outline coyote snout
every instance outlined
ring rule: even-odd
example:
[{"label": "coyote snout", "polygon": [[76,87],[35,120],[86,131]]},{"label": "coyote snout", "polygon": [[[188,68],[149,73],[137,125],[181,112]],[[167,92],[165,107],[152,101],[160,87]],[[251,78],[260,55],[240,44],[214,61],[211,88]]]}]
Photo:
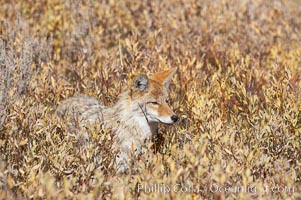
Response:
[{"label": "coyote snout", "polygon": [[150,122],[157,122],[165,124],[173,124],[178,121],[178,117],[169,106],[168,103],[168,99],[165,100],[149,102],[146,105],[146,111],[147,117]]},{"label": "coyote snout", "polygon": [[159,123],[171,125],[178,121],[178,117],[169,105],[169,92],[168,90],[170,82],[176,71],[176,69],[169,70],[157,73],[151,76],[142,75],[138,75],[135,79],[133,84],[131,84],[130,88],[122,93],[118,102],[111,108],[105,107],[95,98],[84,96],[73,97],[66,100],[57,108],[56,113],[64,118],[68,116],[74,117],[75,116],[79,117],[82,126],[85,127],[87,124],[102,123],[107,127],[112,129],[116,134],[114,144],[113,146],[119,149],[119,153],[116,158],[117,170],[119,172],[124,172],[129,168],[130,155],[135,152],[141,153],[144,152],[143,148],[145,142],[157,133]]}]

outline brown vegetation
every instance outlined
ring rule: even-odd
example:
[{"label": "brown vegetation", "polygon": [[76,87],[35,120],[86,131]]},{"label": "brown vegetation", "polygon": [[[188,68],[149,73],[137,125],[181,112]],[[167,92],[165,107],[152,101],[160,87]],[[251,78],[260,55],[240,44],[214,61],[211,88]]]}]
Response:
[{"label": "brown vegetation", "polygon": [[[274,199],[301,198],[301,103],[300,99],[301,73],[301,9],[299,0],[279,1],[250,0],[218,1],[173,0],[153,1],[128,0],[118,1],[90,1],[70,0],[16,1],[0,0],[0,9],[0,199],[28,198],[37,199],[61,199],[65,198],[92,199],[128,198],[149,199],[200,199],[210,198],[247,199],[251,198]],[[134,75],[141,72],[150,73],[166,69],[178,66],[178,73],[171,86],[173,106],[180,117],[179,123],[172,127],[162,126],[155,146],[157,152],[147,164],[143,158],[134,161],[141,171],[117,176],[110,163],[115,152],[109,152],[112,139],[109,130],[102,130],[97,126],[90,129],[92,141],[84,148],[79,144],[74,133],[69,133],[67,125],[56,118],[52,113],[58,104],[65,98],[82,93],[98,98],[106,105],[112,105]],[[170,192],[137,190],[143,186],[170,187]],[[178,185],[194,187],[195,191],[180,191]],[[253,189],[244,191],[234,191],[238,187]],[[218,192],[216,185],[224,186]],[[98,158],[100,154],[104,155],[103,161]]]}]

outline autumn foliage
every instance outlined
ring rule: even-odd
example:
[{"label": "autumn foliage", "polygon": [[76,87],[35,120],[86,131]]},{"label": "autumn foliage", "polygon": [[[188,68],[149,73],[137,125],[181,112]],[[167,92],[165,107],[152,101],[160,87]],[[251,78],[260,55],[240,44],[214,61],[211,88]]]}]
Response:
[{"label": "autumn foliage", "polygon": [[[301,8],[299,0],[278,1],[250,0],[201,0],[166,0],[158,1],[122,0],[94,1],[68,0],[16,1],[0,0],[0,199],[122,199],[290,199],[301,198],[301,78]],[[58,104],[64,99],[77,94],[85,94],[98,98],[108,106],[113,105],[121,92],[137,73],[150,73],[166,69],[177,67],[178,71],[171,85],[171,104],[180,118],[175,126],[161,126],[159,136],[154,139],[154,154],[149,161],[144,157],[134,160],[133,165],[138,169],[123,175],[116,175],[112,163],[116,152],[110,151],[113,137],[110,130],[103,130],[100,126],[90,127],[89,132],[91,140],[87,145],[80,144],[75,133],[70,132],[65,122],[57,118],[53,113]],[[168,193],[146,190],[155,185],[171,189]],[[251,189],[233,190],[238,187]]]}]

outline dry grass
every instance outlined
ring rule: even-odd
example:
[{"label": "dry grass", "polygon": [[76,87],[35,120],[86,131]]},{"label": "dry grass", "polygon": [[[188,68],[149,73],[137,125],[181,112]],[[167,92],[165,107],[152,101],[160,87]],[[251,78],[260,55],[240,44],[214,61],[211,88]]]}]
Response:
[{"label": "dry grass", "polygon": [[[301,198],[301,113],[300,91],[301,83],[301,9],[299,0],[279,1],[250,0],[218,1],[171,0],[153,1],[126,0],[122,1],[83,1],[77,0],[59,1],[13,1],[1,0],[0,5],[0,190],[0,199],[30,198],[35,199],[99,199],[122,198],[121,189],[125,199],[224,199],[276,199]],[[93,139],[86,147],[80,147],[74,134],[68,133],[66,125],[51,114],[62,99],[81,93],[97,97],[107,105],[112,105],[121,91],[132,77],[139,72],[149,73],[177,66],[179,71],[172,87],[173,106],[182,120],[174,127],[161,127],[161,136],[157,142],[158,151],[146,165],[143,158],[134,162],[141,172],[117,176],[110,165],[114,152],[110,152],[111,137],[108,130],[101,130],[97,127],[92,127],[90,133]],[[192,186],[192,191],[179,191],[179,183],[184,189]],[[99,160],[99,154],[105,155],[104,161]],[[239,192],[238,187],[248,189]],[[137,190],[143,186],[148,190]],[[217,191],[217,185],[223,186]]]}]

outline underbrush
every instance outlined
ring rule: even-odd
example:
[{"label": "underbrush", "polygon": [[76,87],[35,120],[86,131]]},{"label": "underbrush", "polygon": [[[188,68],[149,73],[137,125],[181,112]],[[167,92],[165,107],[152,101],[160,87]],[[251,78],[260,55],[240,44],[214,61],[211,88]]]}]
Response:
[{"label": "underbrush", "polygon": [[[71,1],[19,1],[13,4],[2,0],[0,11],[0,199],[73,199],[201,199],[294,199],[301,198],[301,113],[300,91],[301,83],[301,8],[298,0],[268,2],[247,0],[243,1],[183,1],[179,0],[165,1]],[[89,127],[90,141],[85,145],[80,144],[75,133],[69,131],[66,122],[57,118],[53,113],[58,104],[64,99],[79,94],[86,94],[97,98],[109,107],[114,104],[122,90],[126,89],[131,79],[138,73],[151,73],[177,66],[178,71],[170,88],[173,108],[180,118],[177,124],[169,127],[161,126],[153,148],[155,152],[148,163],[144,157],[134,160],[133,165],[139,170],[116,176],[112,161],[115,155],[111,150],[113,137],[109,130],[102,130],[99,126]]]}]

